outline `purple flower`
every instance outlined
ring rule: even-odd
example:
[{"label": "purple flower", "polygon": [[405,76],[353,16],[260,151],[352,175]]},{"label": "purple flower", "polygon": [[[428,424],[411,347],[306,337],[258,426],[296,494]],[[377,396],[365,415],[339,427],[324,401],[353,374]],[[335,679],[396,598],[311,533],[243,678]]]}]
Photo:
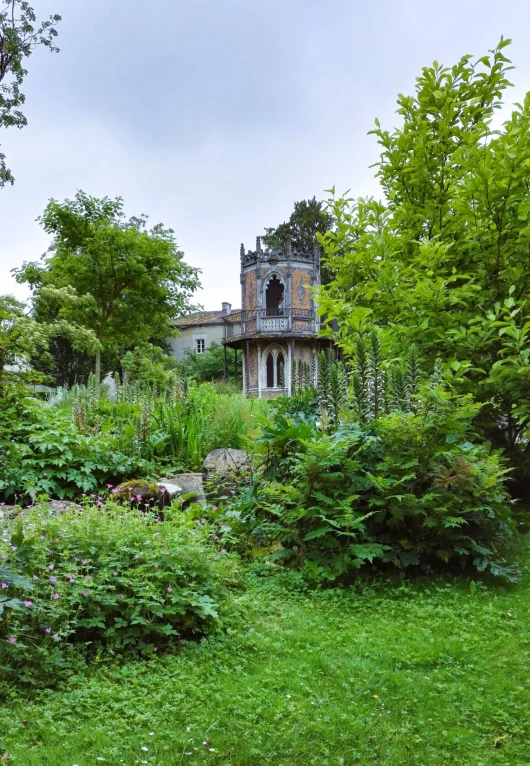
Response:
[{"label": "purple flower", "polygon": [[4,582],[3,583],[2,581],[1,586],[3,589],[7,589],[9,587],[8,583]]},{"label": "purple flower", "polygon": [[115,487],[117,488],[115,488],[111,490],[113,492],[111,493],[116,493],[120,491],[119,488]]},{"label": "purple flower", "polygon": [[90,580],[91,578],[91,576],[89,575],[85,575],[84,579],[86,580]]},{"label": "purple flower", "polygon": [[216,541],[220,540],[219,539],[219,536],[215,534],[213,536],[213,540]]},{"label": "purple flower", "polygon": [[23,602],[25,607],[31,607],[33,604],[34,603],[30,600],[26,600]]},{"label": "purple flower", "polygon": [[97,504],[99,507],[103,507],[104,506],[104,502],[100,500],[99,501],[98,499]]},{"label": "purple flower", "polygon": [[52,571],[53,571],[55,567],[55,563],[54,565],[53,563],[49,565],[49,570]]},{"label": "purple flower", "polygon": [[11,546],[11,550],[14,551],[18,550],[17,549],[17,546]]},{"label": "purple flower", "polygon": [[224,548],[222,548],[221,551],[221,553],[227,553],[227,550]]},{"label": "purple flower", "polygon": [[198,519],[194,519],[194,523],[196,524],[200,524],[202,522]]},{"label": "purple flower", "polygon": [[113,576],[118,576],[118,571],[113,571]]},{"label": "purple flower", "polygon": [[137,494],[136,496],[135,494],[136,499],[138,500],[136,501],[140,501],[142,500],[142,496],[141,494]]},{"label": "purple flower", "polygon": [[82,593],[83,596],[88,597],[89,593],[89,591],[85,590],[83,590]]},{"label": "purple flower", "polygon": [[60,635],[57,633],[53,635],[53,639],[56,641],[59,641],[60,639]]},{"label": "purple flower", "polygon": [[71,574],[67,575],[68,580],[71,584],[76,582],[76,581],[73,577],[74,576],[70,575]]},{"label": "purple flower", "polygon": [[107,483],[106,486],[108,489],[112,489],[113,487],[113,485],[109,483]]},{"label": "purple flower", "polygon": [[81,560],[82,565],[86,565],[88,564],[88,560],[83,559],[82,562]]},{"label": "purple flower", "polygon": [[33,575],[33,580],[38,581],[40,579],[37,575]]},{"label": "purple flower", "polygon": [[49,578],[49,580],[51,583],[55,583],[57,582],[57,578],[53,576]]},{"label": "purple flower", "polygon": [[45,630],[45,633],[50,634],[51,632],[51,627],[47,627]]},{"label": "purple flower", "polygon": [[117,594],[117,598],[120,599],[124,598],[123,597],[123,594]]},{"label": "purple flower", "polygon": [[168,592],[171,592],[172,590],[172,586],[168,586],[167,589]]},{"label": "purple flower", "polygon": [[166,487],[162,486],[160,486],[159,491],[160,493],[164,493],[166,491]]},{"label": "purple flower", "polygon": [[47,538],[43,535],[39,535],[39,539],[44,540]]},{"label": "purple flower", "polygon": [[154,652],[156,653],[158,649],[156,648],[158,647],[154,647],[153,649],[153,653]]},{"label": "purple flower", "polygon": [[216,511],[218,508],[218,506],[214,505],[212,506],[212,510]]},{"label": "purple flower", "polygon": [[13,636],[12,636],[8,639],[9,641],[9,643],[14,644],[16,643],[16,638]]},{"label": "purple flower", "polygon": [[58,594],[57,592],[53,594],[53,598],[54,600],[58,600],[60,597],[59,592]]}]

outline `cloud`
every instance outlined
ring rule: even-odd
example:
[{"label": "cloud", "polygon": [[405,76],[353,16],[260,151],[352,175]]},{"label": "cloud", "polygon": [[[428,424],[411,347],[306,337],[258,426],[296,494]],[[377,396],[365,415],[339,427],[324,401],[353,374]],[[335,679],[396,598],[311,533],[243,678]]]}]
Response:
[{"label": "cloud", "polygon": [[253,245],[255,235],[289,217],[294,200],[321,195],[332,185],[359,195],[378,194],[372,165],[379,155],[375,139],[366,135],[376,115],[388,129],[396,124],[395,99],[398,91],[411,92],[422,66],[437,60],[450,65],[464,53],[483,54],[503,35],[516,38],[509,55],[517,66],[510,101],[520,100],[530,76],[530,50],[526,43],[530,6],[523,0],[503,4],[489,0],[399,0],[325,0],[150,0],[93,0],[88,4],[62,0],[33,0],[39,14],[62,12],[58,56],[38,50],[30,60],[26,91],[29,126],[22,131],[4,131],[0,139],[16,178],[15,186],[0,192],[0,290],[26,294],[9,277],[9,270],[25,260],[38,258],[48,243],[35,220],[50,197],[72,197],[78,187],[96,195],[123,195],[128,213],[148,213],[152,222],[162,221],[173,228],[188,261],[203,268],[201,301],[207,308],[218,308],[224,299],[239,305],[239,244]]}]

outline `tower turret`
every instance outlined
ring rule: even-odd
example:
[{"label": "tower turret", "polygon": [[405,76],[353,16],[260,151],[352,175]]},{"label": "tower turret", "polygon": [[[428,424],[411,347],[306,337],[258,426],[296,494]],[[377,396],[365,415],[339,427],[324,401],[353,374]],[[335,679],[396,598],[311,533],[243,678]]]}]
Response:
[{"label": "tower turret", "polygon": [[321,346],[318,336],[319,326],[313,289],[320,284],[320,252],[317,242],[311,249],[303,250],[293,247],[289,238],[281,249],[263,246],[261,237],[256,237],[256,250],[247,250],[240,244],[242,310],[226,318],[224,346],[243,350],[243,389],[250,396],[272,396],[289,394],[291,390],[291,377],[296,366],[309,365],[313,356]]}]

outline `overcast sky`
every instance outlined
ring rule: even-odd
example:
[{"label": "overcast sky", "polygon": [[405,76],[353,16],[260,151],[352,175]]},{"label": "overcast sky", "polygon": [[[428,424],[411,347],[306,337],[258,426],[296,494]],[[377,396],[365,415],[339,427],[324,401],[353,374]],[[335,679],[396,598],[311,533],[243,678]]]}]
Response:
[{"label": "overcast sky", "polygon": [[295,200],[324,195],[331,185],[358,195],[378,194],[370,165],[378,158],[375,137],[366,135],[377,115],[386,129],[396,125],[395,104],[397,92],[413,92],[415,76],[435,59],[450,66],[465,52],[483,56],[502,36],[514,38],[507,54],[517,67],[511,78],[514,85],[508,96],[510,103],[521,99],[530,86],[530,0],[173,0],[33,0],[39,16],[60,12],[59,55],[39,50],[29,59],[26,85],[28,128],[0,132],[0,142],[17,182],[0,192],[0,290],[24,298],[27,292],[10,277],[10,269],[45,252],[48,242],[35,220],[50,197],[62,200],[80,188],[93,195],[123,196],[128,214],[148,213],[152,223],[162,222],[173,228],[187,261],[203,270],[199,301],[207,308],[218,308],[224,300],[240,305],[239,244],[252,247],[257,233],[288,218]]}]

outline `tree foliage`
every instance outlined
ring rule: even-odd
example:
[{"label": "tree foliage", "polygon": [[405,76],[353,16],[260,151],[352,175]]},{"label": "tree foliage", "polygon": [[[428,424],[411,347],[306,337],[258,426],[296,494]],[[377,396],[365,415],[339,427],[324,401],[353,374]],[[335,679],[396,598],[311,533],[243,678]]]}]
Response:
[{"label": "tree foliage", "polygon": [[276,228],[270,227],[266,229],[266,233],[262,238],[264,243],[269,246],[278,249],[285,247],[286,242],[289,238],[293,248],[301,250],[312,250],[317,233],[324,234],[331,226],[333,218],[325,209],[322,202],[313,197],[312,199],[295,202],[293,212],[287,221],[282,223]]},{"label": "tree foliage", "polygon": [[[125,220],[121,198],[94,198],[79,190],[74,199],[61,203],[51,199],[39,220],[45,231],[54,237],[48,254],[42,262],[25,263],[16,273],[18,281],[29,283],[35,290],[35,302],[57,311],[59,317],[73,319],[93,331],[102,349],[111,352],[156,337],[169,337],[173,331],[171,326],[174,317],[192,309],[190,299],[198,284],[198,270],[186,264],[175,240],[173,231],[158,224],[148,231],[146,215]],[[60,304],[56,302],[56,289],[71,291],[71,301]],[[96,378],[100,377],[99,352],[96,357]]]},{"label": "tree foliage", "polygon": [[[24,127],[28,122],[21,109],[25,101],[25,95],[20,91],[26,74],[25,61],[39,45],[46,47],[52,52],[58,52],[55,42],[57,35],[56,26],[62,18],[56,14],[43,21],[38,21],[33,8],[26,0],[0,0],[0,127]],[[0,188],[6,184],[14,182],[13,175],[5,163],[5,155],[0,151]]]},{"label": "tree foliage", "polygon": [[[224,361],[224,351],[223,347],[213,342],[202,354],[197,354],[190,350],[186,351],[184,359],[177,364],[179,373],[182,378],[191,379],[201,382],[212,381],[220,381],[224,379],[225,370]],[[226,369],[227,379],[232,380],[236,378],[240,378],[241,370],[241,353],[236,351],[235,358],[232,350],[227,349],[227,364]],[[234,371],[234,362],[237,369]]]},{"label": "tree foliage", "polygon": [[339,324],[339,342],[346,353],[354,352],[355,332],[375,321],[402,348],[416,342],[420,355],[433,360],[440,354],[460,391],[472,391],[484,405],[479,419],[484,435],[506,449],[519,465],[527,450],[526,430],[530,417],[530,314],[527,304],[530,279],[530,93],[498,130],[491,123],[501,105],[511,66],[504,53],[509,41],[503,39],[493,51],[475,61],[467,55],[451,68],[436,63],[423,69],[413,96],[398,95],[398,112],[403,122],[393,133],[383,129],[376,119],[375,134],[383,150],[376,169],[384,194],[384,202],[332,196],[329,204],[335,226],[320,238],[325,252],[324,261],[334,278],[320,293],[320,310]]},{"label": "tree foliage", "polygon": [[[0,296],[0,395],[5,393],[5,377],[7,368],[25,377],[31,377],[33,359],[39,357],[45,364],[51,360],[49,349],[50,344],[58,335],[68,340],[70,347],[80,352],[87,351],[94,351],[98,345],[97,339],[91,330],[81,327],[64,319],[57,319],[51,322],[37,322],[28,314],[25,304],[16,300],[12,295]],[[63,295],[63,291],[58,291],[58,297]]]}]

